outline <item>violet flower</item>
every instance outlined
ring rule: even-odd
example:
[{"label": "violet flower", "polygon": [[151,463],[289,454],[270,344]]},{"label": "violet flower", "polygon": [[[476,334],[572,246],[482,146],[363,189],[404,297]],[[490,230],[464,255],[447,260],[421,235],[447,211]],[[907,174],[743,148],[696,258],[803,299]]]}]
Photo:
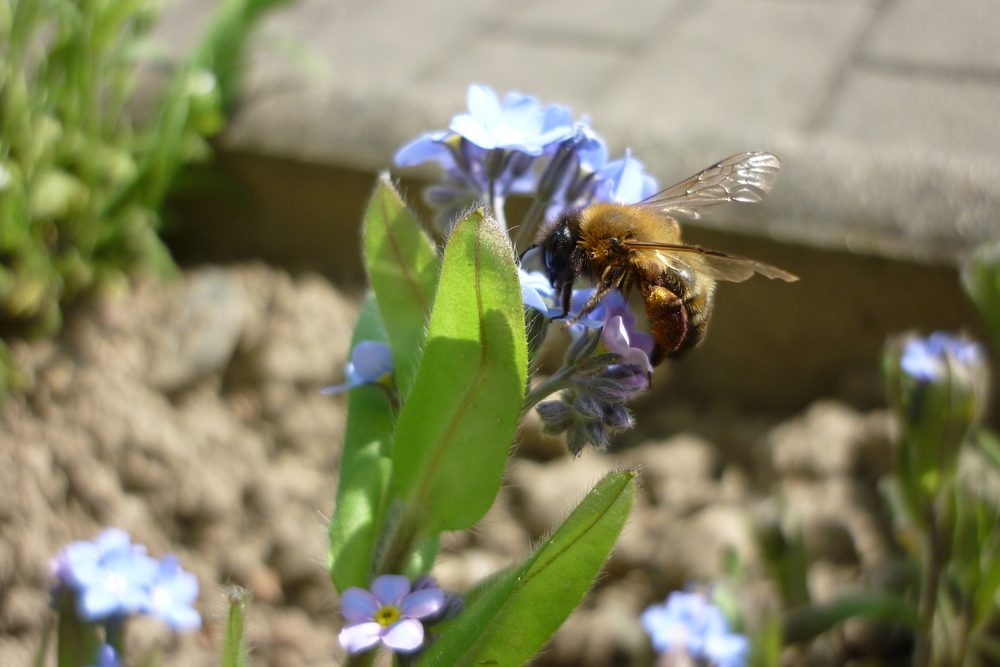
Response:
[{"label": "violet flower", "polygon": [[446,599],[445,593],[434,585],[412,591],[410,580],[403,575],[383,575],[373,580],[370,592],[357,587],[351,587],[344,591],[341,599],[343,616],[349,623],[340,633],[339,642],[348,652],[354,654],[368,650],[381,643],[397,653],[412,653],[420,648],[424,641],[424,627],[421,621],[436,616],[445,605]]},{"label": "violet flower", "polygon": [[608,352],[620,355],[621,363],[643,368],[647,372],[636,374],[624,380],[627,386],[637,389],[644,389],[648,387],[653,368],[650,361],[650,357],[656,344],[655,339],[651,334],[636,330],[636,317],[623,306],[617,306],[607,309],[602,332],[602,343]]},{"label": "violet flower", "polygon": [[384,343],[370,340],[358,343],[353,349],[351,355],[351,361],[346,364],[344,371],[347,379],[347,383],[325,387],[320,391],[325,394],[334,394],[343,392],[365,384],[379,384],[388,385],[391,381],[392,374],[394,367],[391,349]]}]

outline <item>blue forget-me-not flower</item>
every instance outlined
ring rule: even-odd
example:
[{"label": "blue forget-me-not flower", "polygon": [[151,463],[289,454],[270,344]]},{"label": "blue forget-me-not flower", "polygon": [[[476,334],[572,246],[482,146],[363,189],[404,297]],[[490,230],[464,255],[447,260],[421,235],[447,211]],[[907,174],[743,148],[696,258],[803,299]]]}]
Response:
[{"label": "blue forget-me-not flower", "polygon": [[446,594],[435,585],[427,585],[414,591],[409,579],[401,575],[383,575],[373,580],[370,591],[355,587],[346,588],[341,598],[342,614],[349,624],[340,631],[339,642],[349,653],[358,653],[369,650],[381,643],[397,653],[413,653],[423,645],[425,633],[422,621],[435,617],[446,607]]},{"label": "blue forget-me-not flower", "polygon": [[651,606],[642,613],[640,620],[651,639],[654,649],[659,653],[682,652],[698,660],[705,660],[715,667],[744,667],[749,656],[750,642],[744,635],[730,632],[728,622],[720,609],[711,603],[700,593],[675,591],[670,594],[664,604]]},{"label": "blue forget-me-not flower", "polygon": [[333,394],[343,392],[365,384],[380,384],[389,386],[394,368],[392,353],[388,345],[381,342],[368,340],[358,343],[351,352],[351,359],[345,366],[344,371],[347,381],[342,384],[325,387],[321,391],[326,394]]}]

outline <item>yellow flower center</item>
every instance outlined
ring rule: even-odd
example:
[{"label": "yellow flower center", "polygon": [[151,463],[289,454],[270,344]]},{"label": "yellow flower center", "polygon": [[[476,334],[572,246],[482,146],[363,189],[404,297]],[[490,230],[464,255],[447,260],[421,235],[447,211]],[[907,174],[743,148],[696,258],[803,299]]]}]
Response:
[{"label": "yellow flower center", "polygon": [[400,620],[400,611],[396,607],[390,606],[385,606],[378,610],[375,615],[374,620],[385,628]]}]

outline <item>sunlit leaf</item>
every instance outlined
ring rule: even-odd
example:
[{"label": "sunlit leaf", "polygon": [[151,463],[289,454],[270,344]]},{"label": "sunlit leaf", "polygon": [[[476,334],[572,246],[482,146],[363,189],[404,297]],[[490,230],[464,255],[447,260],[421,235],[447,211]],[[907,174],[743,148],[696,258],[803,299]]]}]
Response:
[{"label": "sunlit leaf", "polygon": [[520,288],[513,253],[504,231],[480,209],[458,223],[448,242],[421,365],[411,393],[401,411],[394,438],[393,455],[394,489],[404,501],[404,516],[424,527],[426,534],[468,528],[485,514],[498,492],[519,415],[526,382],[527,356]]},{"label": "sunlit leaf", "polygon": [[396,367],[396,381],[404,402],[410,391],[419,366],[440,269],[440,260],[434,245],[396,191],[386,174],[381,174],[367,210],[365,225],[365,239],[366,261],[371,283],[378,300]]},{"label": "sunlit leaf", "polygon": [[538,651],[577,606],[591,586],[624,526],[635,497],[635,471],[625,470],[610,473],[594,488],[549,539],[525,562],[514,566],[492,577],[468,595],[465,611],[449,625],[421,658],[418,665],[483,665],[520,667]]},{"label": "sunlit leaf", "polygon": [[[340,593],[350,586],[366,587],[376,546],[384,520],[386,491],[391,467],[390,453],[394,413],[389,399],[380,386],[363,385],[350,390],[348,400],[349,407],[336,503],[329,527],[331,579]],[[378,304],[372,296],[363,309],[354,332],[352,347],[363,340],[386,342],[387,337],[380,318]]]}]

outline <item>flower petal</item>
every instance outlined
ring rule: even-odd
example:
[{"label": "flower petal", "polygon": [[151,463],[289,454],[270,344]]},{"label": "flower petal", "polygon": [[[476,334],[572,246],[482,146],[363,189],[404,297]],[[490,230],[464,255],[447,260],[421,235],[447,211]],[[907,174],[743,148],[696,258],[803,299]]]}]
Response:
[{"label": "flower petal", "polygon": [[416,619],[404,619],[390,626],[382,636],[382,641],[392,650],[403,653],[408,653],[417,650],[423,644],[424,634],[423,625]]},{"label": "flower petal", "polygon": [[410,594],[404,597],[400,605],[400,609],[404,617],[419,619],[425,618],[440,611],[445,602],[445,592],[438,588],[425,588]]},{"label": "flower petal", "polygon": [[344,627],[339,634],[338,640],[342,647],[352,654],[362,652],[376,645],[379,641],[381,637],[382,626],[378,623],[374,622],[364,622],[349,625]]},{"label": "flower petal", "polygon": [[478,122],[487,127],[503,124],[503,117],[499,99],[495,91],[488,86],[480,84],[471,84],[467,93],[467,103],[470,116]]},{"label": "flower petal", "polygon": [[395,164],[399,167],[408,167],[431,161],[437,162],[446,169],[450,169],[455,166],[454,155],[446,145],[440,142],[450,134],[445,129],[425,133],[399,148],[394,157]]},{"label": "flower petal", "polygon": [[351,361],[355,376],[360,380],[371,382],[376,382],[385,375],[392,372],[394,368],[392,354],[390,347],[384,343],[376,341],[367,340],[360,342],[353,348]]},{"label": "flower petal", "polygon": [[410,581],[406,576],[400,575],[382,575],[374,580],[371,587],[371,591],[378,600],[381,606],[389,605],[398,607],[401,601],[411,590],[411,585]]},{"label": "flower petal", "polygon": [[363,589],[356,587],[347,588],[341,597],[341,607],[344,618],[352,623],[359,623],[365,621],[372,621],[381,605],[375,595]]}]

